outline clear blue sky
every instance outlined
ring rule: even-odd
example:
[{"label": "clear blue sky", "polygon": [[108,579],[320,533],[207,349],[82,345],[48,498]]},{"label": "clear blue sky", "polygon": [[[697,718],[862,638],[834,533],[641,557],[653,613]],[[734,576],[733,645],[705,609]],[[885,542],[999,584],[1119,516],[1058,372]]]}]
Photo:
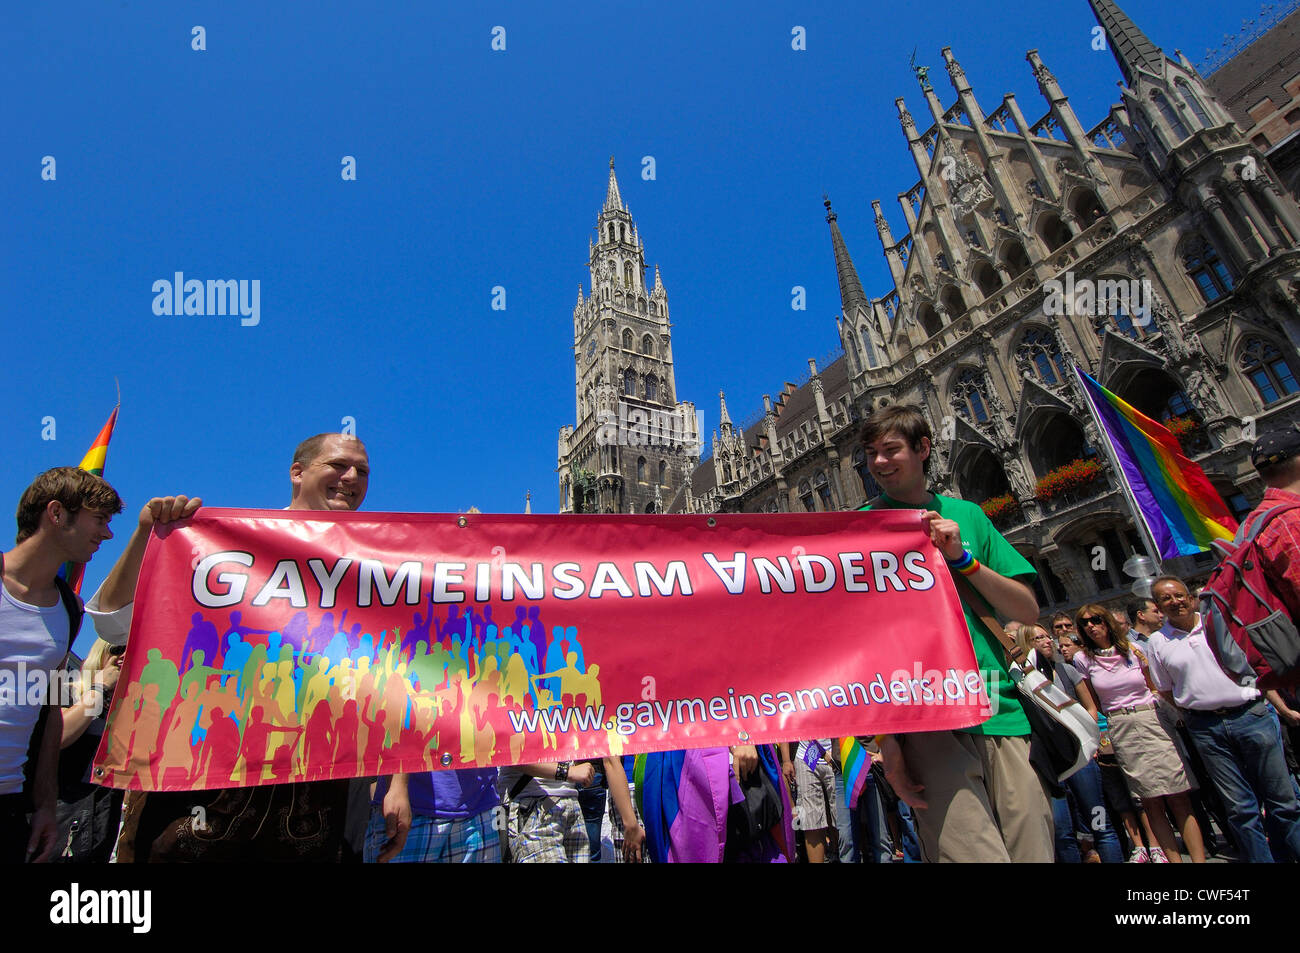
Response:
[{"label": "clear blue sky", "polygon": [[[987,111],[1013,90],[1031,122],[1047,112],[1023,54],[1037,47],[1088,128],[1103,119],[1120,77],[1110,53],[1091,49],[1093,19],[1085,0],[1049,0],[1038,22],[1020,4],[975,0],[891,4],[753,3],[494,4],[90,2],[13,5],[0,44],[3,71],[0,277],[4,362],[0,432],[6,452],[0,496],[8,508],[38,471],[79,461],[122,391],[122,410],[105,472],[129,505],[86,577],[94,588],[119,553],[139,505],[150,496],[185,491],[218,506],[285,506],[291,452],[298,440],[354,417],[374,465],[367,510],[519,512],[530,488],[535,512],[556,511],[556,429],[574,420],[571,314],[612,153],[651,266],[659,262],[672,309],[679,398],[697,402],[705,435],[716,426],[719,388],[737,419],[751,415],[765,394],[838,346],[833,319],[840,307],[821,195],[829,192],[869,295],[889,290],[868,203],[880,197],[898,236],[906,231],[895,196],[918,181],[892,103],[901,94],[922,124],[929,115],[907,63],[914,47],[946,105],[954,98],[938,50],[950,43]],[[1122,6],[1164,50],[1182,49],[1195,61],[1260,9],[1257,0],[1128,0]],[[261,280],[260,325],[243,328],[236,317],[154,316],[152,283],[179,271],[192,278]],[[791,286],[807,288],[807,311],[791,311]],[[356,157],[357,181],[340,180],[342,156]],[[206,27],[206,52],[191,50],[192,26]],[[57,180],[41,181],[44,155],[56,157]],[[792,27],[805,27],[807,51],[791,50]],[[493,26],[506,27],[506,51],[491,50]],[[655,156],[657,179],[639,177],[644,155]],[[506,311],[490,309],[495,285],[506,288]],[[56,440],[42,440],[42,418],[54,417]]]}]

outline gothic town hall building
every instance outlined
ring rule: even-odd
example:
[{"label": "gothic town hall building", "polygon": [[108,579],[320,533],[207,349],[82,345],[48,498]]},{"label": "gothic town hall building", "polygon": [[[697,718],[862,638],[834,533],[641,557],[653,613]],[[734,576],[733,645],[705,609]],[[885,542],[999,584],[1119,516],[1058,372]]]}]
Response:
[{"label": "gothic town hall building", "polygon": [[[794,512],[853,509],[877,493],[857,441],[858,421],[874,409],[901,402],[922,406],[935,433],[934,489],[984,504],[1000,531],[1037,567],[1039,603],[1045,610],[1128,596],[1130,581],[1119,568],[1142,545],[1072,371],[1075,363],[1148,416],[1167,422],[1240,517],[1264,492],[1247,456],[1255,435],[1300,421],[1300,208],[1261,152],[1186,58],[1166,56],[1111,0],[1089,0],[1123,76],[1122,99],[1097,126],[1084,128],[1037,50],[1026,56],[1048,111],[1032,122],[1012,94],[986,114],[950,48],[941,52],[956,100],[945,105],[923,69],[918,73],[928,115],[918,122],[902,97],[896,101],[901,129],[921,179],[898,196],[908,233],[896,239],[877,200],[874,224],[894,285],[880,298],[865,293],[830,201],[824,203],[842,302],[841,357],[762,399],[762,412],[746,430],[733,422],[723,397],[709,457],[699,463],[690,439],[634,448],[600,437],[620,401],[672,413],[694,430],[694,405],[676,401],[665,286],[643,287],[643,249],[612,170],[591,256],[591,296],[580,291],[573,316],[578,423],[559,432],[561,512]],[[1190,576],[1211,563],[1205,556],[1165,565]]]}]

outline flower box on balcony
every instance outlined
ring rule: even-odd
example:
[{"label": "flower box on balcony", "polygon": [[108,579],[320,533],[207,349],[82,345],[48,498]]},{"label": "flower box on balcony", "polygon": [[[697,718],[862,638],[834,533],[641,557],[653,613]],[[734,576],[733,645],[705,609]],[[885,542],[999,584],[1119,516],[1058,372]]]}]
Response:
[{"label": "flower box on balcony", "polygon": [[1013,496],[1009,494],[1005,494],[987,500],[980,505],[985,514],[993,522],[1014,518],[1020,514],[1021,510],[1019,501]]},{"label": "flower box on balcony", "polygon": [[1039,501],[1047,501],[1061,495],[1087,486],[1095,481],[1101,476],[1102,470],[1101,465],[1093,460],[1077,459],[1056,468],[1037,481],[1035,495]]}]

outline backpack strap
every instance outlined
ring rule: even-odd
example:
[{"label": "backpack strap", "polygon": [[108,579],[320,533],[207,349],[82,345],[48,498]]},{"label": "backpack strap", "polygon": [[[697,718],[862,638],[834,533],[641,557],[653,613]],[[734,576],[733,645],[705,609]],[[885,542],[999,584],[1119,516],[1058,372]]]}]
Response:
[{"label": "backpack strap", "polygon": [[[65,646],[64,657],[68,654],[79,632],[84,616],[84,607],[82,601],[63,577],[55,575],[54,583],[69,619],[68,639]],[[0,551],[0,586],[3,586],[4,566],[4,554]]]}]

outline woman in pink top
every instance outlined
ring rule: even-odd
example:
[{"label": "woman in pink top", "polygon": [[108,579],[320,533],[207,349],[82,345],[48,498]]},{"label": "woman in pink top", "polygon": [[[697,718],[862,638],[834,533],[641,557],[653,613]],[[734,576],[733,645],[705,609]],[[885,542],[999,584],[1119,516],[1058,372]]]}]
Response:
[{"label": "woman in pink top", "polygon": [[1153,862],[1181,862],[1181,855],[1164,807],[1169,806],[1182,833],[1184,845],[1194,864],[1205,862],[1201,832],[1190,807],[1188,774],[1176,747],[1157,717],[1155,699],[1150,689],[1145,659],[1140,650],[1130,645],[1126,632],[1116,625],[1110,613],[1098,604],[1088,604],[1077,610],[1076,626],[1083,639],[1082,651],[1076,655],[1073,663],[1085,677],[1079,686],[1079,700],[1095,719],[1099,710],[1106,714],[1110,741],[1133,794],[1141,798],[1151,830],[1161,847],[1150,850]]}]

